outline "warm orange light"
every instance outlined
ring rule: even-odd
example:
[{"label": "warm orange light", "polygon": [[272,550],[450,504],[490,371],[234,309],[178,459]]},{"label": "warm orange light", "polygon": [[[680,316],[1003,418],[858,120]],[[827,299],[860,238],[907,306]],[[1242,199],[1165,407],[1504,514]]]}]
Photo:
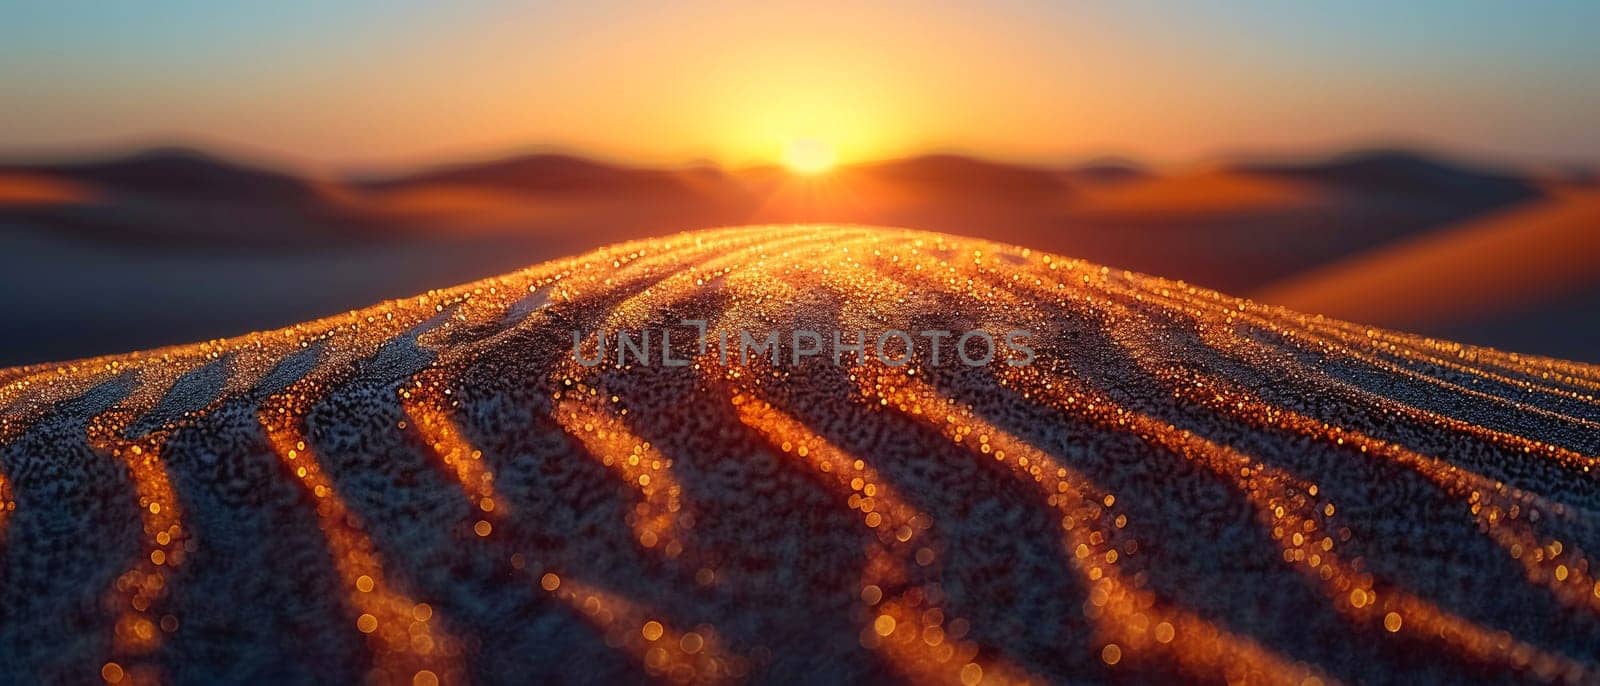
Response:
[{"label": "warm orange light", "polygon": [[827,143],[816,139],[798,139],[791,142],[785,150],[784,162],[787,167],[796,173],[810,175],[820,174],[829,170],[835,165],[836,153],[833,147]]}]

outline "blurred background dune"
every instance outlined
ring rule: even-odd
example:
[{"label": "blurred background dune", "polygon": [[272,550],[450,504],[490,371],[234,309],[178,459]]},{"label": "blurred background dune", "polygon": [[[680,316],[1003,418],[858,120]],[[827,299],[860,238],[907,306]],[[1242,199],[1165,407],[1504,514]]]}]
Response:
[{"label": "blurred background dune", "polygon": [[645,168],[608,163],[568,154],[535,154],[442,165],[386,175],[311,178],[183,148],[154,148],[119,157],[0,165],[0,309],[8,313],[0,363],[12,364],[92,355],[236,334],[282,325],[498,273],[621,240],[714,226],[778,222],[853,222],[915,227],[1020,244],[1245,295],[1309,312],[1515,350],[1585,360],[1600,360],[1600,191],[1585,174],[1486,166],[1419,151],[1377,149],[1299,160],[1251,160],[1165,168],[1115,160],[1060,167],[1029,166],[944,154],[849,165],[812,177],[773,166]]}]

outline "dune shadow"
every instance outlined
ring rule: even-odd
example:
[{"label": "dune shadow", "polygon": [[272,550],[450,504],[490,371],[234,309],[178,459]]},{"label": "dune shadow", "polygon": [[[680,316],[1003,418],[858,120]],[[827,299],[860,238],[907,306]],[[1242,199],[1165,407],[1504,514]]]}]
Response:
[{"label": "dune shadow", "polygon": [[[495,475],[496,488],[515,516],[530,561],[649,609],[668,626],[705,627],[764,681],[883,678],[885,674],[855,643],[860,624],[850,614],[863,544],[852,519],[802,470],[777,458],[773,448],[730,417],[726,393],[692,367],[643,366],[582,368],[572,365],[570,330],[588,331],[619,303],[609,296],[576,312],[552,311],[545,326],[519,328],[495,342],[525,351],[519,364],[511,366],[475,362],[464,368],[460,418]],[[592,427],[576,426],[559,416],[557,404],[568,402],[592,405],[665,460],[656,478],[670,480],[681,508],[670,513],[670,537],[645,541],[630,525],[645,505],[637,483],[626,482],[615,467],[628,455],[597,452],[579,440]],[[693,358],[696,345],[679,319],[709,316],[723,306],[717,288],[707,288],[688,301],[661,310],[643,328],[675,327],[685,334],[675,339],[676,357]],[[788,620],[801,615],[812,618],[803,624]]]},{"label": "dune shadow", "polygon": [[847,369],[818,362],[773,383],[756,384],[753,390],[759,396],[798,419],[818,435],[851,454],[861,456],[903,500],[933,520],[931,532],[939,543],[937,575],[930,580],[942,590],[944,615],[963,618],[970,628],[965,638],[979,645],[979,654],[1001,659],[1043,679],[1061,679],[1108,674],[1098,656],[1092,623],[1083,614],[1088,591],[1076,577],[1060,538],[1060,516],[1031,483],[1025,483],[987,457],[975,454],[914,419],[862,401]]},{"label": "dune shadow", "polygon": [[352,610],[343,600],[349,592],[338,576],[315,514],[318,500],[301,487],[275,453],[259,422],[256,401],[248,399],[215,406],[197,421],[173,431],[163,445],[163,461],[184,515],[185,535],[197,545],[169,578],[167,595],[154,607],[157,613],[174,617],[176,629],[161,648],[160,659],[176,683],[360,681],[369,661],[366,647],[355,629]]},{"label": "dune shadow", "polygon": [[[1279,655],[1317,665],[1339,678],[1360,681],[1363,652],[1372,652],[1375,636],[1340,619],[1311,582],[1281,562],[1281,548],[1256,522],[1254,507],[1233,484],[1144,438],[1131,429],[1111,429],[1042,402],[1036,393],[1025,394],[999,382],[991,368],[956,365],[918,367],[919,376],[943,397],[968,408],[991,425],[1022,440],[1088,480],[1095,492],[1114,495],[1117,511],[1127,516],[1118,534],[1138,543],[1136,552],[1124,552],[1116,562],[1123,575],[1140,581],[1162,601],[1192,612],[1214,625],[1253,640]],[[1072,354],[1095,347],[1096,329],[1077,319],[1063,318],[1061,335],[1072,340]],[[966,330],[973,323],[933,315],[916,325],[945,330]],[[1137,378],[1121,376],[1117,387],[1124,396],[1146,387]],[[1241,596],[1254,597],[1258,602],[1241,602]]]},{"label": "dune shadow", "polygon": [[[1126,345],[1105,335],[1105,323],[1083,327],[1066,362],[1073,376],[1132,410],[1241,451],[1265,465],[1285,471],[1317,485],[1320,497],[1338,504],[1338,523],[1351,532],[1340,545],[1344,556],[1360,562],[1361,569],[1489,630],[1508,632],[1541,647],[1592,662],[1597,655],[1591,637],[1598,628],[1592,612],[1566,606],[1545,589],[1526,582],[1526,573],[1513,557],[1485,535],[1469,511],[1471,504],[1451,497],[1412,468],[1387,460],[1369,458],[1358,446],[1319,440],[1280,426],[1265,417],[1249,419],[1176,399],[1172,380],[1155,377],[1148,366],[1161,360],[1137,361]],[[1253,390],[1270,405],[1305,414],[1334,426],[1381,426],[1344,402],[1334,409],[1279,384],[1257,364],[1211,346],[1181,321],[1157,322],[1164,349],[1187,351],[1179,365],[1188,370],[1217,377]],[[1384,648],[1383,657],[1412,668],[1446,669],[1454,656],[1437,654],[1438,646],[1409,645],[1401,652]],[[1428,427],[1399,422],[1413,442],[1429,435]],[[1450,678],[1482,677],[1454,668],[1439,673]],[[1099,314],[1082,310],[1073,316],[1098,322]],[[1449,447],[1423,444],[1432,449],[1449,458]],[[1348,641],[1334,641],[1348,651]],[[1304,629],[1291,633],[1299,641]]]},{"label": "dune shadow", "polygon": [[627,413],[622,419],[631,431],[670,461],[670,474],[682,493],[678,521],[691,520],[694,526],[682,532],[684,551],[676,566],[685,580],[698,569],[713,570],[717,582],[704,600],[675,599],[680,611],[705,620],[736,645],[764,656],[760,680],[782,682],[813,682],[882,680],[886,672],[856,641],[866,618],[859,603],[859,573],[866,565],[867,536],[856,519],[807,467],[786,458],[780,449],[740,423],[729,400],[731,393],[724,384],[688,368],[648,367],[597,380],[598,387],[621,398]]},{"label": "dune shadow", "polygon": [[[1551,395],[1540,396],[1536,411],[1516,401],[1531,394],[1516,386],[1434,365],[1380,359],[1368,353],[1337,355],[1309,348],[1306,343],[1251,323],[1244,323],[1240,334],[1292,356],[1300,363],[1320,369],[1330,377],[1365,391],[1442,416],[1458,419],[1493,430],[1530,437],[1586,455],[1600,455],[1600,406]],[[1408,373],[1398,373],[1386,367],[1392,364]]]},{"label": "dune shadow", "polygon": [[140,507],[130,474],[122,463],[87,446],[85,439],[87,419],[114,407],[136,388],[135,373],[127,372],[106,380],[83,394],[55,403],[19,436],[0,449],[0,472],[9,483],[16,509],[7,515],[0,563],[0,682],[80,683],[98,679],[100,662],[109,651],[116,608],[107,605],[104,595],[131,561],[140,557]]},{"label": "dune shadow", "polygon": [[[460,639],[472,662],[468,668],[474,679],[494,684],[530,679],[573,680],[592,673],[597,665],[608,665],[610,678],[639,681],[640,673],[605,644],[590,625],[538,587],[538,579],[517,568],[512,557],[519,551],[512,541],[540,523],[524,518],[495,537],[477,536],[473,527],[478,511],[459,486],[439,465],[428,444],[407,426],[411,419],[398,399],[414,375],[435,362],[433,351],[418,344],[415,336],[387,340],[372,357],[357,365],[357,374],[316,401],[304,417],[308,445],[385,562],[385,569],[407,596],[436,608],[435,620]],[[467,414],[463,422],[475,440],[481,435]],[[485,450],[486,460],[503,469],[494,450]],[[514,513],[525,503],[513,497],[508,504]]]},{"label": "dune shadow", "polygon": [[[1454,394],[1455,403],[1428,402],[1434,409],[1412,401],[1433,386],[1424,378],[1388,385],[1376,382],[1377,370],[1370,361],[1352,360],[1314,347],[1297,338],[1248,321],[1231,323],[1238,345],[1220,345],[1197,334],[1195,315],[1160,309],[1156,315],[1181,343],[1192,345],[1196,361],[1214,375],[1251,388],[1263,401],[1336,426],[1360,427],[1373,438],[1390,442],[1465,471],[1549,499],[1566,510],[1569,527],[1561,536],[1587,550],[1600,550],[1600,477],[1584,463],[1586,458],[1570,459],[1551,454],[1559,444],[1548,437],[1571,437],[1586,433],[1570,417],[1532,413],[1479,440],[1462,441],[1461,430],[1484,431],[1477,418],[1502,415],[1509,411],[1502,402],[1484,409],[1484,399]],[[1276,374],[1303,376],[1320,392],[1296,392],[1277,382]],[[1352,381],[1352,374],[1367,380]],[[1126,296],[1116,296],[1127,305]],[[1519,394],[1507,391],[1508,398]]]},{"label": "dune shadow", "polygon": [[[660,583],[644,583],[661,563],[641,552],[621,524],[631,506],[625,486],[548,420],[551,377],[570,353],[570,331],[590,326],[630,296],[659,282],[664,274],[645,269],[598,293],[554,303],[536,294],[509,303],[515,318],[501,312],[462,318],[464,304],[443,305],[431,319],[379,343],[369,356],[353,362],[340,380],[315,399],[303,417],[307,446],[331,481],[405,597],[429,605],[435,623],[459,640],[474,681],[517,684],[526,680],[640,682],[649,679],[639,657],[623,650],[605,626],[617,609],[589,603],[598,597],[580,598],[577,606],[542,585],[546,573],[626,601],[651,606]],[[425,397],[440,405],[434,418],[451,425],[493,482],[494,510],[489,513],[448,465],[407,405]],[[704,256],[677,256],[665,275]],[[477,355],[485,347],[513,355]]]}]

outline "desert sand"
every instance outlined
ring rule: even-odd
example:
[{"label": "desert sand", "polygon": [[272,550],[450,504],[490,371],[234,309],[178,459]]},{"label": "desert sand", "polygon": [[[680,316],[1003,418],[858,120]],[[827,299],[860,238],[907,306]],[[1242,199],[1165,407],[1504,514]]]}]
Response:
[{"label": "desert sand", "polygon": [[[577,682],[1148,682],[1345,683],[1591,682],[1600,677],[1600,585],[1587,551],[1599,550],[1600,367],[1508,353],[1342,323],[1034,250],[938,234],[850,225],[731,228],[637,241],[276,331],[126,355],[0,370],[0,682]],[[854,363],[728,364],[683,342],[690,367],[574,363],[570,332],[672,325],[686,317],[720,330],[1030,329],[1037,358],[1030,366]]]}]

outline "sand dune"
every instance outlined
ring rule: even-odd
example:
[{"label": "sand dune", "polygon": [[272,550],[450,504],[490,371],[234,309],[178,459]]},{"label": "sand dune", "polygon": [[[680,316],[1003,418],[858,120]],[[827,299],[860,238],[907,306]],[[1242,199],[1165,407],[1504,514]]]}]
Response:
[{"label": "sand dune", "polygon": [[[173,148],[103,161],[0,166],[0,312],[0,364],[67,359],[281,326],[412,292],[454,284],[607,244],[690,229],[753,223],[836,222],[906,226],[1034,247],[1232,292],[1255,293],[1322,268],[1502,212],[1529,210],[1560,202],[1562,183],[1405,152],[1371,151],[1312,161],[1218,165],[1151,170],[1113,161],[1061,167],[1027,166],[946,154],[848,166],[816,178],[797,177],[775,167],[648,169],[546,153],[451,165],[381,178],[310,178]],[[1592,360],[1591,348],[1527,317],[1565,323],[1589,315],[1597,288],[1550,298],[1534,288],[1517,309],[1440,329],[1427,317],[1381,323],[1515,349]],[[1405,302],[1414,291],[1398,288],[1385,299]],[[1456,311],[1469,314],[1477,303],[1465,296]],[[1421,299],[1403,311],[1425,312]]]},{"label": "sand dune", "polygon": [[[1542,304],[1600,291],[1600,192],[1568,192],[1551,201],[1496,214],[1331,264],[1266,287],[1255,294],[1258,299],[1302,310],[1379,325],[1440,330],[1536,309]],[[1600,344],[1600,322],[1582,316],[1569,318],[1563,334],[1572,340]]]},{"label": "sand dune", "polygon": [[[1505,353],[1342,323],[1019,247],[928,233],[853,226],[724,229],[631,243],[272,332],[136,354],[0,371],[0,682],[144,681],[619,682],[1145,682],[1348,683],[1591,682],[1600,677],[1600,583],[1588,555],[1600,548],[1600,367]],[[709,330],[1031,330],[1036,359],[1028,366],[935,364],[926,350],[909,364],[729,361],[680,337],[674,354],[692,366],[574,362],[571,333],[676,326],[684,318],[709,321]]]},{"label": "sand dune", "polygon": [[364,187],[385,190],[446,187],[492,189],[509,193],[527,195],[575,194],[678,194],[692,190],[676,171],[636,168],[599,162],[576,156],[561,154],[534,154],[489,161],[448,166],[361,183]]},{"label": "sand dune", "polygon": [[1449,198],[1482,208],[1512,205],[1541,197],[1545,193],[1538,183],[1511,172],[1445,160],[1398,149],[1375,149],[1350,152],[1327,159],[1295,162],[1257,162],[1232,165],[1236,171],[1250,174],[1304,180],[1344,189],[1373,191],[1398,196]]},{"label": "sand dune", "polygon": [[324,197],[317,184],[287,173],[263,169],[218,158],[197,150],[179,147],[161,147],[103,160],[89,160],[20,165],[0,165],[0,171],[11,170],[68,178],[113,192],[191,198],[218,201],[223,200],[253,204],[297,205],[317,202]]}]

